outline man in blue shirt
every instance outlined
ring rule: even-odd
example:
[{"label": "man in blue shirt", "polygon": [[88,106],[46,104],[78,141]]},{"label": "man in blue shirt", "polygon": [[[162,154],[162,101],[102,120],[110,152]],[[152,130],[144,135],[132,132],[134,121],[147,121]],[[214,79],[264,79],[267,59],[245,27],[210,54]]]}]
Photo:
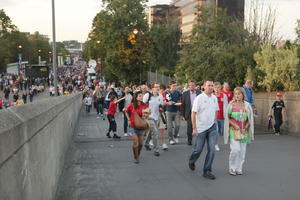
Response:
[{"label": "man in blue shirt", "polygon": [[243,86],[246,96],[246,99],[245,100],[253,106],[254,102],[253,97],[252,86],[253,88],[253,82],[251,80],[247,80]]},{"label": "man in blue shirt", "polygon": [[[178,136],[180,125],[180,119],[181,93],[177,90],[177,86],[175,81],[171,81],[170,84],[170,90],[166,92],[166,107],[167,125],[167,129],[169,137],[169,141],[171,145],[172,145],[179,142],[178,140]],[[173,121],[174,123],[174,135],[173,132]]]}]

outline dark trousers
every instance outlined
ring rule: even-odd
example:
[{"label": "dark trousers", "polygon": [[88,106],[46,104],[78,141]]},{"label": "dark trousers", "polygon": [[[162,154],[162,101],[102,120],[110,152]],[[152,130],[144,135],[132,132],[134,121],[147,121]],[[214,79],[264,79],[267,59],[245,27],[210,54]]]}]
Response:
[{"label": "dark trousers", "polygon": [[276,133],[280,133],[280,126],[281,126],[283,122],[282,117],[282,113],[280,112],[275,112],[274,114],[275,122],[275,126],[274,124],[275,131]]},{"label": "dark trousers", "polygon": [[92,106],[90,105],[86,105],[86,112],[89,113]]},{"label": "dark trousers", "polygon": [[117,126],[117,124],[116,124],[114,115],[107,115],[107,116],[109,123],[109,128],[108,132],[110,133],[111,131],[116,132]]},{"label": "dark trousers", "polygon": [[127,133],[128,125],[128,120],[126,116],[125,111],[123,111],[124,118],[123,116],[124,120],[124,125],[123,123],[124,127],[124,133]]},{"label": "dark trousers", "polygon": [[188,142],[192,142],[192,137],[193,139],[192,133],[193,129],[192,128],[192,121],[190,116],[187,120],[186,118],[187,126],[187,134]]}]

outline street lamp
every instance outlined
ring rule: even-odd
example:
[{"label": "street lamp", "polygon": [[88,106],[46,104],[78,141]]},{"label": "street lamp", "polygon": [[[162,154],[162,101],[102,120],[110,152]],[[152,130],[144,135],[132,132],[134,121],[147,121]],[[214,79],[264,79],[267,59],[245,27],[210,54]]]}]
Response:
[{"label": "street lamp", "polygon": [[133,32],[136,36],[137,35],[139,31],[136,29],[134,29]]},{"label": "street lamp", "polygon": [[40,48],[38,51],[38,64],[41,65],[41,54],[42,50]]},{"label": "street lamp", "polygon": [[20,75],[21,70],[22,60],[22,45],[18,45],[19,52],[18,55],[18,72]]},{"label": "street lamp", "polygon": [[100,44],[100,40],[97,40],[97,44]]}]

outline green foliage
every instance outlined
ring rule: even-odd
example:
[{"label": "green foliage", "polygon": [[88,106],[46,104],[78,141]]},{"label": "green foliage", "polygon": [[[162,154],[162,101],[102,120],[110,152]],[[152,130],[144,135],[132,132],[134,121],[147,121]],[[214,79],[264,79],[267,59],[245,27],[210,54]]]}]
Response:
[{"label": "green foliage", "polygon": [[13,25],[11,20],[9,16],[8,17],[3,9],[0,9],[0,37],[4,36],[4,35],[13,31],[16,31],[17,29],[18,28],[14,25]]},{"label": "green foliage", "polygon": [[297,48],[293,47],[289,49],[280,48],[276,49],[269,45],[263,46],[261,51],[257,52],[254,56],[257,63],[257,67],[262,73],[262,80],[259,84],[264,87],[269,91],[274,91],[283,89],[286,91],[294,91],[299,89],[300,74],[299,65],[299,59],[297,56]]},{"label": "green foliage", "polygon": [[255,62],[252,55],[259,49],[259,45],[254,41],[249,40],[249,35],[245,30],[242,22],[229,18],[224,10],[211,7],[200,7],[199,10],[198,19],[199,23],[194,26],[192,34],[188,39],[187,43],[183,48],[178,66],[176,70],[176,78],[182,83],[191,80],[195,80],[199,82],[209,78],[222,82],[226,81],[230,83],[232,87],[241,86],[244,82],[247,71],[247,68],[255,68]]},{"label": "green foliage", "polygon": [[[124,80],[128,82],[136,82],[140,81],[140,75],[146,72],[148,60],[147,48],[148,42],[146,35],[148,29],[144,11],[144,5],[145,1],[141,0],[105,0],[105,9],[99,12],[94,19],[93,22],[92,30],[89,35],[89,40],[85,43],[84,56],[86,58],[92,58],[96,59],[101,58],[102,66],[105,73],[111,77],[118,78],[113,81],[120,80]],[[133,34],[133,30],[137,29],[138,33]]]},{"label": "green foliage", "polygon": [[178,53],[180,49],[179,42],[181,37],[181,33],[178,22],[177,20],[173,20],[169,19],[166,23],[157,24],[152,27],[149,33],[150,46],[149,48],[150,66],[152,71],[157,70],[161,73],[173,74],[175,70],[176,65],[179,59],[179,55]]}]

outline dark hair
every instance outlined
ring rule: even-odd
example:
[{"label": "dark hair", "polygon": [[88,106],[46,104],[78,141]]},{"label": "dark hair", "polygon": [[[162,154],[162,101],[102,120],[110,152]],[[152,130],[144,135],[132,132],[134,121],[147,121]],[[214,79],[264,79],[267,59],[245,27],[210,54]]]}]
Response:
[{"label": "dark hair", "polygon": [[111,95],[110,98],[111,101],[113,101],[117,98],[116,97],[115,95]]},{"label": "dark hair", "polygon": [[160,87],[161,89],[166,90],[166,86],[163,84],[161,84]]},{"label": "dark hair", "polygon": [[176,81],[170,81],[169,84],[170,87],[171,85],[176,84]]},{"label": "dark hair", "polygon": [[135,109],[138,108],[139,105],[138,102],[137,98],[139,94],[143,94],[142,93],[141,91],[138,91],[134,93],[132,101],[133,105],[133,106]]},{"label": "dark hair", "polygon": [[204,86],[209,80],[209,82],[213,82],[214,81],[210,78],[206,79],[204,82]]}]

